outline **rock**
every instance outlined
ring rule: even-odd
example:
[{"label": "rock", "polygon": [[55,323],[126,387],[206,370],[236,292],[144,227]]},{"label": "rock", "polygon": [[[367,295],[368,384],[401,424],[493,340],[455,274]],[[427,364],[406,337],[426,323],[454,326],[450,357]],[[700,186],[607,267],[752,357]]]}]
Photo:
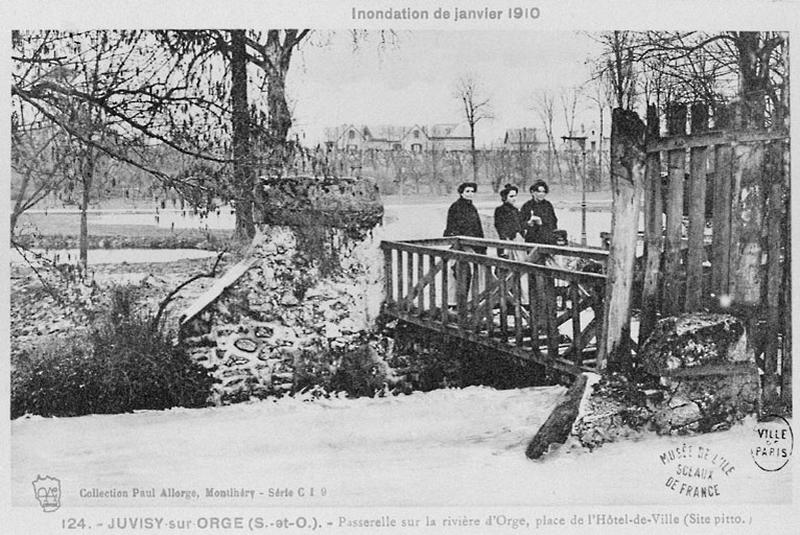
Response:
[{"label": "rock", "polygon": [[722,314],[696,313],[662,319],[656,326],[653,333],[644,344],[640,353],[640,359],[644,371],[656,376],[668,375],[677,370],[683,370],[699,366],[730,364],[752,362],[753,356],[748,353],[746,335],[743,323],[734,316]]},{"label": "rock", "polygon": [[699,426],[699,422],[703,419],[703,415],[698,405],[692,401],[684,404],[673,407],[665,407],[654,415],[653,419],[657,429],[660,434],[668,434],[674,431],[678,431],[682,430],[688,426],[695,424],[695,430]]}]

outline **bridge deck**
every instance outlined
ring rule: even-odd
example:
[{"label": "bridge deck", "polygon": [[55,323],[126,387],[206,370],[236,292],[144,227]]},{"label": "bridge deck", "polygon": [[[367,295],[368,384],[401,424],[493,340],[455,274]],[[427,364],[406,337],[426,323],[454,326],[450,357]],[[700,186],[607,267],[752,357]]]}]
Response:
[{"label": "bridge deck", "polygon": [[[382,243],[385,263],[385,314],[454,338],[467,340],[516,358],[529,360],[575,375],[594,366],[597,327],[601,324],[606,277],[604,273],[608,252],[604,250],[531,244],[461,237]],[[497,257],[498,249],[514,259]],[[476,249],[486,249],[488,254],[477,254]]]}]

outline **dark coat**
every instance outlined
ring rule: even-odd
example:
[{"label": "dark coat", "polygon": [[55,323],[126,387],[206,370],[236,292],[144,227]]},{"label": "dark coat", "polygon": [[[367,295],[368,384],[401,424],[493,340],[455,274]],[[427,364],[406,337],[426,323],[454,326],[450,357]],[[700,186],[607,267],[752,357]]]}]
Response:
[{"label": "dark coat", "polygon": [[[472,202],[463,198],[459,198],[450,206],[447,216],[447,222],[444,234],[445,237],[452,236],[468,236],[482,238],[484,237],[481,221],[477,210]],[[485,248],[481,247],[475,247],[476,252],[485,253]]]},{"label": "dark coat", "polygon": [[[557,218],[552,204],[546,200],[536,202],[533,198],[524,204],[520,211],[520,217],[522,222],[527,226],[527,231],[525,235],[526,242],[542,243],[547,244],[555,244],[555,238],[554,232],[557,227]],[[540,217],[542,221],[541,225],[535,224],[528,226],[526,225],[532,215]]]},{"label": "dark coat", "polygon": [[463,198],[459,198],[450,206],[447,216],[447,222],[444,234],[445,237],[459,235],[483,238],[484,236],[479,214],[472,202]]},{"label": "dark coat", "polygon": [[494,224],[500,240],[514,240],[517,235],[524,235],[524,229],[520,217],[520,211],[512,205],[507,203],[504,203],[495,209],[494,216]]}]

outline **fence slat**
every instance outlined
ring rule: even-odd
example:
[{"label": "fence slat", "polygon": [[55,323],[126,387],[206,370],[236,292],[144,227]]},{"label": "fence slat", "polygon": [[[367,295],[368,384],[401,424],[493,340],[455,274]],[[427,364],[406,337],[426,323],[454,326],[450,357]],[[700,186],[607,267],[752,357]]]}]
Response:
[{"label": "fence slat", "polygon": [[579,307],[580,299],[580,289],[578,283],[572,282],[569,287],[572,312],[572,329],[573,345],[575,353],[573,354],[575,364],[579,366],[582,364],[582,358],[581,327],[580,316],[581,312]]},{"label": "fence slat", "polygon": [[[681,310],[681,250],[684,192],[685,167],[686,153],[684,148],[668,151],[668,192],[666,202],[666,229],[665,242],[663,311],[665,315],[677,315]],[[686,105],[671,105],[667,119],[670,135],[684,135],[686,130]]]},{"label": "fence slat", "polygon": [[405,306],[404,297],[405,285],[403,273],[404,273],[404,265],[403,267],[404,256],[408,255],[402,251],[397,250],[397,261],[395,273],[397,278],[397,296],[396,305],[399,310],[404,310]]},{"label": "fence slat", "polygon": [[425,293],[423,284],[424,272],[424,262],[425,258],[431,258],[426,254],[418,254],[417,257],[417,262],[416,267],[417,277],[416,282],[419,286],[418,297],[418,306],[420,315],[425,310],[424,305],[424,301]]},{"label": "fence slat", "polygon": [[[428,296],[429,300],[429,304],[430,316],[432,319],[436,317],[437,308],[436,303],[436,277],[435,275],[430,279]],[[436,268],[438,256],[433,255],[428,255],[428,268],[430,273],[433,273]]]},{"label": "fence slat", "polygon": [[514,296],[514,308],[515,330],[515,343],[519,348],[522,344],[523,340],[522,317],[522,301],[521,276],[519,272],[515,271],[512,277],[512,285]]},{"label": "fence slat", "polygon": [[499,285],[500,324],[500,333],[503,340],[507,338],[508,333],[507,314],[507,289],[506,278],[509,272],[504,270],[497,273]]},{"label": "fence slat", "polygon": [[385,305],[392,305],[394,301],[393,294],[394,277],[393,268],[393,259],[394,251],[391,249],[384,249],[384,271],[385,293]]},{"label": "fence slat", "polygon": [[556,314],[556,298],[554,284],[554,279],[542,275],[541,279],[543,292],[541,294],[546,323],[547,343],[547,351],[548,359],[553,360],[558,358],[559,335]]},{"label": "fence slat", "polygon": [[442,257],[441,297],[442,301],[442,321],[445,325],[450,322],[449,299],[448,290],[450,273],[449,272],[452,263],[446,258]]},{"label": "fence slat", "polygon": [[781,250],[784,240],[782,229],[785,216],[783,212],[784,202],[782,158],[783,143],[773,143],[768,146],[765,176],[769,182],[768,186],[767,219],[766,223],[768,244],[766,297],[767,315],[767,328],[764,361],[763,394],[764,407],[770,410],[776,410],[778,405],[778,387],[780,383],[778,363],[780,336],[781,311],[780,304],[783,281],[783,267],[781,259]]},{"label": "fence slat", "polygon": [[686,269],[686,293],[684,309],[688,312],[700,309],[703,295],[703,264],[705,251],[703,246],[705,225],[706,171],[706,148],[692,148],[690,154],[689,213],[687,264]]},{"label": "fence slat", "polygon": [[730,241],[731,237],[732,177],[732,150],[730,145],[719,145],[714,148],[715,167],[713,192],[714,190],[712,228],[712,274],[711,291],[718,297],[729,294],[730,290]]},{"label": "fence slat", "polygon": [[[639,334],[639,341],[640,347],[653,330],[659,310],[660,301],[659,290],[663,241],[663,211],[661,173],[661,156],[659,152],[648,154],[646,162],[645,209],[645,261],[641,308],[642,308]],[[649,105],[648,109],[647,124],[647,139],[657,139],[659,134],[659,125],[657,109],[655,105]]]},{"label": "fence slat", "polygon": [[529,321],[529,325],[532,349],[538,351],[539,345],[539,327],[540,319],[538,310],[537,310],[540,305],[539,295],[537,291],[538,285],[538,281],[535,274],[529,274],[528,279],[528,289],[529,295],[528,299]]}]

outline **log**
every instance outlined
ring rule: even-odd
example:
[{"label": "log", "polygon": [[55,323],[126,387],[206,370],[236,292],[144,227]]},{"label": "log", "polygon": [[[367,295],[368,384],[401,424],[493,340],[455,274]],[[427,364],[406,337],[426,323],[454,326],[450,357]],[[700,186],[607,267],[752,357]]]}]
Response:
[{"label": "log", "polygon": [[588,384],[587,374],[580,374],[566,392],[565,398],[552,412],[544,423],[539,429],[529,444],[526,450],[526,456],[531,459],[538,459],[547,452],[552,444],[564,444],[572,429],[574,423],[578,416],[581,401]]}]

